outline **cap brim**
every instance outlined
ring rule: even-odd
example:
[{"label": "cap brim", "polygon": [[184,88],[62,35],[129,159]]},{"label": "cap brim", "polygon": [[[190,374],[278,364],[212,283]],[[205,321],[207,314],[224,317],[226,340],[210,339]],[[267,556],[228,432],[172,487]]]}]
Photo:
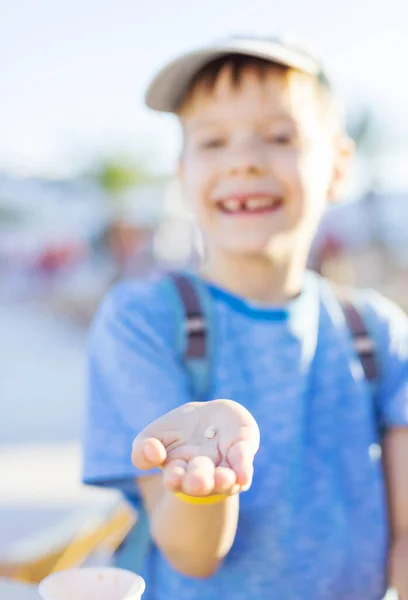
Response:
[{"label": "cap brim", "polygon": [[207,64],[218,58],[232,54],[238,54],[260,58],[304,72],[317,77],[321,72],[321,67],[314,59],[296,50],[276,42],[261,40],[243,40],[232,44],[214,46],[191,52],[180,57],[168,64],[158,73],[149,86],[145,96],[145,101],[148,107],[154,110],[164,112],[177,112],[182,98],[195,74]]}]

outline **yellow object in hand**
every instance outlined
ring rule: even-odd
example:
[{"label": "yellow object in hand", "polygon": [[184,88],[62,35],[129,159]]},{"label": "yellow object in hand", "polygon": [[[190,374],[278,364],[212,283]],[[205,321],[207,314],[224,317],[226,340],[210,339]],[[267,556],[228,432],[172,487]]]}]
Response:
[{"label": "yellow object in hand", "polygon": [[196,505],[205,505],[216,504],[226,500],[229,497],[225,494],[215,494],[207,496],[191,496],[186,494],[182,492],[175,492],[175,495],[181,500],[188,503]]}]

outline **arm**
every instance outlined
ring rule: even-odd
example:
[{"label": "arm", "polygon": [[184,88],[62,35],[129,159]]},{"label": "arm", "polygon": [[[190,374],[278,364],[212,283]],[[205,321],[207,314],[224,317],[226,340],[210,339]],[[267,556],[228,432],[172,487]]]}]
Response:
[{"label": "arm", "polygon": [[139,478],[138,484],[146,507],[149,513],[153,539],[174,568],[186,575],[194,577],[206,577],[212,574],[229,551],[234,541],[238,519],[239,503],[238,495],[227,498],[224,502],[211,505],[192,505],[180,500],[171,492],[163,487],[161,474],[150,477]]},{"label": "arm", "polygon": [[[139,478],[139,486],[150,517],[152,535],[160,549],[177,570],[186,575],[204,577],[211,575],[231,548],[236,532],[239,508],[238,492],[249,489],[252,481],[254,456],[259,447],[259,429],[253,417],[241,404],[225,399],[199,403],[189,403],[163,416],[139,434],[133,443],[132,458],[134,465],[143,470],[148,470],[153,466],[159,466],[162,472],[154,477]],[[208,430],[210,423],[215,435],[207,439],[203,433]],[[177,496],[177,492],[183,492],[188,501]],[[207,504],[215,496],[216,503]],[[190,503],[194,496],[194,504]]]},{"label": "arm", "polygon": [[389,582],[398,592],[401,600],[408,600],[408,580],[407,576],[408,554],[408,470],[407,466],[408,450],[408,426],[389,430],[385,437],[383,447],[384,466],[387,489],[389,513],[390,533],[389,574]]},{"label": "arm", "polygon": [[[163,476],[168,470],[159,470],[162,460],[147,464],[142,455],[132,465],[131,452],[136,434],[191,400],[186,375],[174,350],[174,336],[171,315],[162,297],[141,297],[138,288],[134,291],[122,286],[107,298],[92,327],[88,355],[88,389],[84,443],[84,460],[83,479],[85,483],[116,486],[115,482],[132,482],[136,479],[140,493],[149,513],[153,536],[158,546],[173,565],[184,573],[203,577],[214,571],[231,546],[235,535],[238,513],[238,497],[230,498],[221,504],[206,506],[191,506],[164,489]],[[226,454],[249,428],[254,440],[247,467],[242,470],[239,486],[249,486],[253,457],[259,443],[259,432],[242,407],[222,402],[222,407],[214,411],[213,403],[199,403],[200,413],[210,411],[209,417],[201,416],[204,430],[208,424],[216,425],[220,435],[225,424],[236,418],[236,426],[228,427],[223,437]],[[208,442],[198,430],[199,439],[195,445],[196,450],[202,444],[213,449],[205,475],[204,488],[196,495],[227,491],[235,484],[236,476],[222,465],[215,467],[220,455],[217,449],[217,440]],[[235,456],[229,456],[229,464],[236,462],[235,472],[239,472],[241,456],[239,446]],[[182,432],[187,442],[192,441],[192,431],[196,431],[195,420],[192,427]],[[172,432],[186,421],[171,423]],[[174,489],[174,485],[167,479],[165,489]],[[194,495],[194,490],[180,486],[185,492]],[[188,461],[192,456],[177,456]],[[189,414],[194,420],[195,412]]]},{"label": "arm", "polygon": [[408,427],[402,427],[389,430],[386,435],[384,441],[384,465],[388,496],[391,541],[394,543],[403,536],[408,536]]},{"label": "arm", "polygon": [[378,334],[377,342],[379,350],[381,377],[377,398],[381,419],[386,431],[383,441],[383,466],[388,499],[390,542],[388,561],[389,571],[389,582],[398,592],[398,597],[402,600],[408,600],[408,471],[407,467],[408,451],[408,322],[407,315],[392,303],[377,295],[372,295],[373,301],[370,308],[372,323]]}]

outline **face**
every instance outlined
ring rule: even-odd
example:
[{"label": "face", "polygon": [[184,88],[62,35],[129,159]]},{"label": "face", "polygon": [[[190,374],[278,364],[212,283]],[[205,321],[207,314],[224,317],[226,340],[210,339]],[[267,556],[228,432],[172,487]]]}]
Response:
[{"label": "face", "polygon": [[180,113],[185,139],[184,150],[180,168],[180,176],[184,197],[195,214],[206,238],[206,243],[212,253],[220,252],[247,255],[271,255],[302,246],[307,253],[318,223],[329,199],[334,193],[344,170],[347,150],[326,122],[315,82],[309,77],[291,72],[283,72],[272,67],[262,76],[253,66],[244,71],[238,84],[234,84],[230,67],[226,66],[221,72],[211,92],[199,83]]}]

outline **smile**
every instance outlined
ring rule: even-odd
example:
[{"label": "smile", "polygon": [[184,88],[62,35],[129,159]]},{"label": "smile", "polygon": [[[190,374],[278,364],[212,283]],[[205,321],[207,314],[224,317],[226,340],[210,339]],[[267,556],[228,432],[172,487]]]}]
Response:
[{"label": "smile", "polygon": [[257,214],[271,212],[275,211],[283,205],[283,198],[279,196],[252,196],[248,195],[248,196],[226,198],[218,201],[217,204],[218,209],[225,213],[232,214]]}]

